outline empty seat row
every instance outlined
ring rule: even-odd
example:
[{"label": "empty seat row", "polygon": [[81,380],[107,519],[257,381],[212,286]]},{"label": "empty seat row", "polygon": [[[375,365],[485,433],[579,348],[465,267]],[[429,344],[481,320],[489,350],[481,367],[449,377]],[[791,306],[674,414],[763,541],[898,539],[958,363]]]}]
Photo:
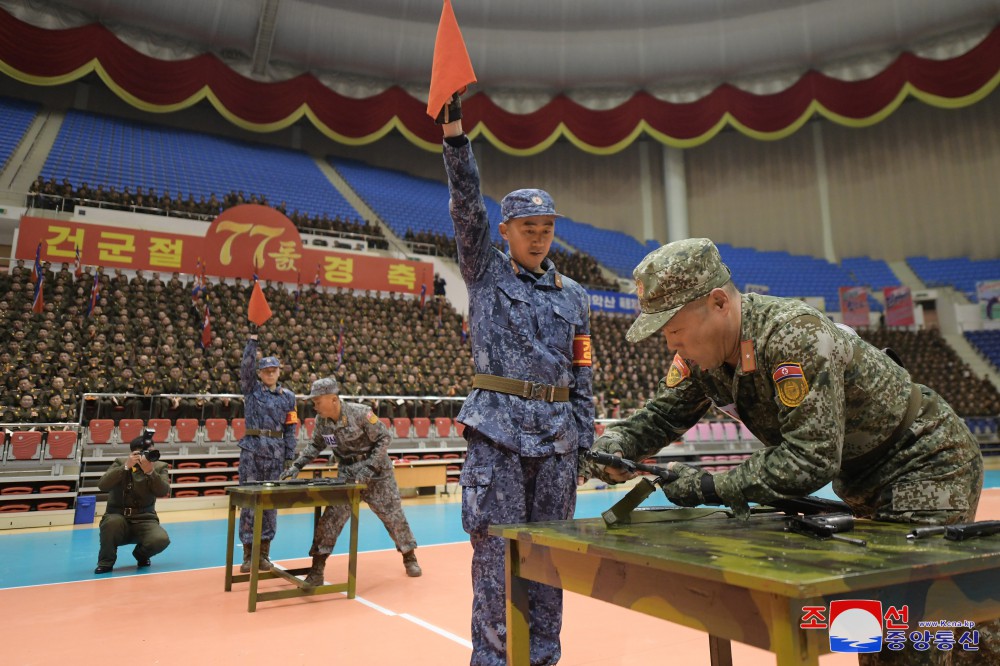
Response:
[{"label": "empty seat row", "polygon": [[69,459],[75,457],[78,434],[74,431],[54,431],[46,433],[38,431],[17,431],[11,433],[9,441],[3,445],[0,455],[0,460],[7,462],[23,460],[46,460]]}]

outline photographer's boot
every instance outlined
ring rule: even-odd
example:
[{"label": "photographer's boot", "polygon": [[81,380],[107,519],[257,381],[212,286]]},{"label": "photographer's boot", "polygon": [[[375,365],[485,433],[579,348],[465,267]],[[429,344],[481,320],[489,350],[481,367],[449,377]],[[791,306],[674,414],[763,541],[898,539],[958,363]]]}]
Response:
[{"label": "photographer's boot", "polygon": [[260,550],[259,571],[270,571],[272,567],[272,564],[269,559],[269,553],[271,542],[269,541],[262,541],[260,545]]},{"label": "photographer's boot", "polygon": [[312,556],[312,566],[303,582],[308,586],[315,587],[323,585],[325,580],[324,575],[326,561],[329,555],[327,554],[320,554]]},{"label": "photographer's boot", "polygon": [[407,576],[412,577],[418,577],[422,575],[422,571],[417,561],[414,549],[403,554],[403,561]]}]

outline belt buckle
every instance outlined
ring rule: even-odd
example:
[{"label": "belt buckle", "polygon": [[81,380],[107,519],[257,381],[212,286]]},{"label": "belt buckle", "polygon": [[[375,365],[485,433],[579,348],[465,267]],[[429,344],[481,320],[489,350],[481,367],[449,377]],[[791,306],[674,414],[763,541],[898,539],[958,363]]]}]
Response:
[{"label": "belt buckle", "polygon": [[533,383],[529,382],[530,385],[528,399],[545,400],[548,386],[540,383]]},{"label": "belt buckle", "polygon": [[124,507],[123,510],[123,516],[126,517],[132,517],[134,510],[132,507]]}]

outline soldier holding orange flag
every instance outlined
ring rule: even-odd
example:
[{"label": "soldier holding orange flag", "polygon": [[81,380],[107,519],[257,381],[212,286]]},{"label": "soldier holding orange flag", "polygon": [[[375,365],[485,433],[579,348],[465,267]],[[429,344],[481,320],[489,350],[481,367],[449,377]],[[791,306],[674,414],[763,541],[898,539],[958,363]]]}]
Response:
[{"label": "soldier holding orange flag", "polygon": [[[248,317],[252,323],[250,335],[244,350],[240,370],[240,384],[244,396],[246,427],[245,435],[240,441],[239,484],[244,485],[276,480],[295,458],[297,416],[295,394],[279,385],[281,363],[276,357],[268,356],[257,361],[258,341],[257,328],[271,317],[271,311],[256,278],[248,309]],[[243,560],[240,571],[244,573],[250,572],[251,568],[254,510],[242,509],[240,517],[239,537],[243,546]],[[277,510],[266,510],[263,515],[259,565],[261,571],[270,570],[269,551],[276,529]]]}]

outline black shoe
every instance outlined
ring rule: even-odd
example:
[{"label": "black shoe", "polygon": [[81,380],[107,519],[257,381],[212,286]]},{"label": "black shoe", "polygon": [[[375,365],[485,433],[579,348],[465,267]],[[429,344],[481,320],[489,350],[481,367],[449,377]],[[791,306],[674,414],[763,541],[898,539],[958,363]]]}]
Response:
[{"label": "black shoe", "polygon": [[99,565],[94,569],[94,574],[102,574],[109,573],[113,571],[113,565]]},{"label": "black shoe", "polygon": [[151,559],[147,558],[139,559],[137,557],[137,569],[147,568],[151,566]]}]

